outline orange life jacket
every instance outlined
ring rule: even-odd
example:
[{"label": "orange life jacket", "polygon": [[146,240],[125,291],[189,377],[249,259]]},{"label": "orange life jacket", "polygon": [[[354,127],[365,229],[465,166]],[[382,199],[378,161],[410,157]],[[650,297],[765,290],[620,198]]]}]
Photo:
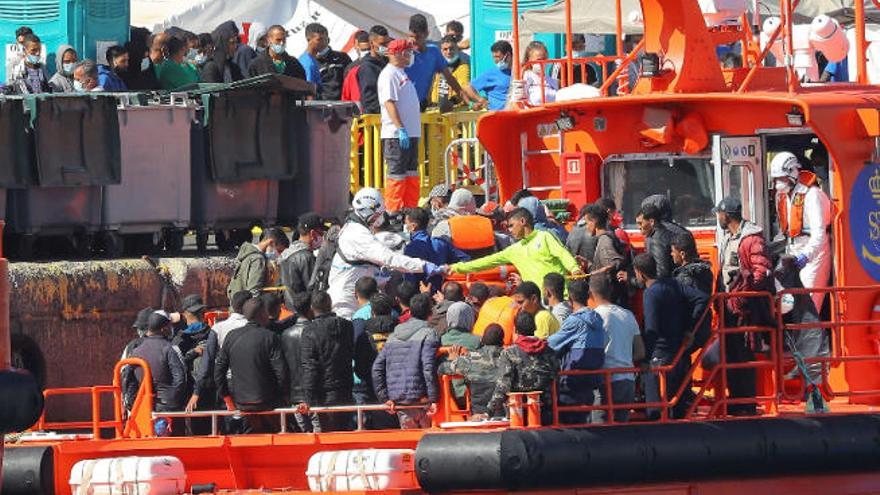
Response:
[{"label": "orange life jacket", "polygon": [[[787,237],[792,238],[800,236],[803,230],[803,214],[805,198],[807,190],[802,192],[796,193],[792,199],[791,213],[789,217],[787,194],[782,192],[777,193],[776,201],[777,213],[781,232],[785,233]],[[808,189],[818,184],[818,178],[814,173],[807,171],[800,171],[798,179],[798,184],[803,184]]]},{"label": "orange life jacket", "polygon": [[448,221],[452,243],[457,248],[469,252],[480,250],[489,250],[494,251],[495,245],[494,233],[492,223],[490,219],[479,215],[459,215],[451,217]]}]

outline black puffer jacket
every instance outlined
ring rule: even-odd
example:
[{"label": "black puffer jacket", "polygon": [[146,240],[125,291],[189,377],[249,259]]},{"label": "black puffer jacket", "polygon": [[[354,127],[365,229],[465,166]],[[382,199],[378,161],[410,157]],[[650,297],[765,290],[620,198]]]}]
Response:
[{"label": "black puffer jacket", "polygon": [[[270,331],[251,322],[244,327],[234,330],[228,334],[218,356],[214,372],[215,381],[221,397],[229,396],[231,389],[234,402],[242,410],[271,410],[281,403],[287,384],[287,372],[278,337]],[[227,380],[227,370],[232,370],[232,387]]]},{"label": "black puffer jacket", "polygon": [[674,278],[683,284],[697,289],[708,295],[713,295],[714,277],[710,263],[700,260],[676,268],[673,274]]},{"label": "black puffer jacket", "polygon": [[289,309],[294,307],[292,296],[298,293],[307,292],[315,267],[315,257],[306,244],[298,240],[292,243],[281,255],[279,263],[281,283],[287,288],[284,293],[285,303]]},{"label": "black puffer jacket", "polygon": [[352,403],[354,349],[353,348],[354,333],[352,323],[331,313],[318,316],[305,327],[301,339],[301,373],[304,401],[311,405],[335,405]]},{"label": "black puffer jacket", "polygon": [[345,75],[345,70],[352,61],[348,55],[342,52],[336,51],[331,49],[325,56],[316,58],[320,65],[320,72],[322,81],[319,99],[330,101],[337,101],[341,100],[343,82]]}]

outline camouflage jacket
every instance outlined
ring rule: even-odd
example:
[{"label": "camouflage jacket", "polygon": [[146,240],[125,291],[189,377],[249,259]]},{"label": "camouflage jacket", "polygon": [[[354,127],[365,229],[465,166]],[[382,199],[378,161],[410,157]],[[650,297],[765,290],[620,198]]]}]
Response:
[{"label": "camouflage jacket", "polygon": [[497,380],[494,392],[488,406],[489,412],[505,411],[508,392],[542,391],[542,408],[549,408],[551,404],[551,394],[552,384],[556,377],[560,368],[560,363],[554,351],[548,347],[536,354],[529,354],[515,344],[501,351],[498,362],[500,373]]},{"label": "camouflage jacket", "polygon": [[472,413],[476,414],[489,413],[487,406],[493,395],[500,374],[499,359],[503,348],[499,346],[484,346],[479,349],[460,356],[456,360],[444,362],[439,369],[440,374],[463,376],[470,390]]}]

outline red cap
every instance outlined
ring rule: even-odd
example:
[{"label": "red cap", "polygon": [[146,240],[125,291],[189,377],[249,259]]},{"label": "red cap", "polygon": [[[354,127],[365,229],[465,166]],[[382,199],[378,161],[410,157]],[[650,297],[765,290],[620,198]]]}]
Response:
[{"label": "red cap", "polygon": [[408,50],[412,50],[414,48],[414,44],[410,40],[406,39],[395,39],[389,43],[387,53],[390,55],[400,54]]}]

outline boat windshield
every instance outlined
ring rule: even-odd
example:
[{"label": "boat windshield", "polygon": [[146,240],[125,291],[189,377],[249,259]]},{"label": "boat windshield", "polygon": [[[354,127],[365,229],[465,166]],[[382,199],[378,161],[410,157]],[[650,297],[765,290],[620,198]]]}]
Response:
[{"label": "boat windshield", "polygon": [[668,197],[672,205],[674,219],[685,227],[714,227],[717,221],[711,211],[714,201],[714,190],[713,167],[709,158],[668,156],[670,157],[630,158],[611,158],[604,163],[604,193],[611,196],[623,215],[625,228],[636,228],[635,219],[643,199],[653,194],[662,194]]}]

